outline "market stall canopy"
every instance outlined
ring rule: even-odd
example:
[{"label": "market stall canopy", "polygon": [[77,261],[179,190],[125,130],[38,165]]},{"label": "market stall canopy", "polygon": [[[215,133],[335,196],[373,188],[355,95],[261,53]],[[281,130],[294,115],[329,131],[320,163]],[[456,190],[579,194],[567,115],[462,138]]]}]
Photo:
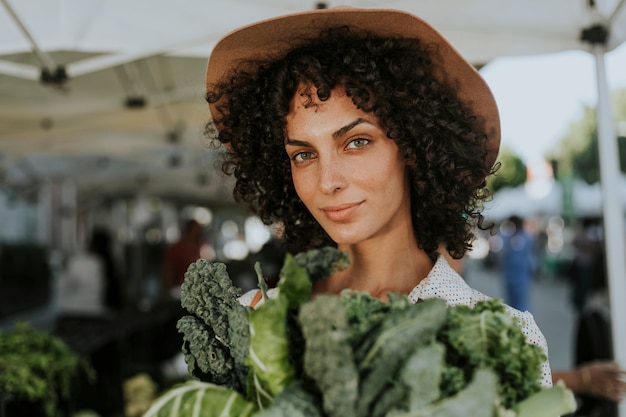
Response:
[{"label": "market stall canopy", "polygon": [[[563,183],[554,181],[547,181],[535,184],[530,182],[514,188],[508,187],[502,189],[495,193],[491,201],[487,202],[483,213],[486,218],[492,221],[499,222],[503,221],[514,215],[527,219],[548,218],[554,216],[563,216],[572,215],[579,218],[590,217],[600,218],[603,214],[603,198],[600,183],[589,184],[576,178],[567,187],[565,192]],[[619,196],[622,207],[626,207],[626,175],[621,175],[619,179],[619,188],[615,191]],[[564,200],[565,194],[570,196],[569,206]]]},{"label": "market stall canopy", "polygon": [[[203,100],[204,71],[208,55],[219,38],[234,28],[260,19],[320,7],[334,7],[341,3],[331,1],[323,3],[287,0],[233,0],[226,2],[211,0],[152,1],[130,0],[0,0],[0,185],[20,191],[43,181],[68,179],[75,182],[81,197],[142,191],[180,198],[229,199],[229,187],[214,169],[215,153],[207,144],[201,131],[209,116]],[[398,8],[420,15],[442,31],[470,61],[480,67],[496,57],[548,53],[574,49],[587,49],[589,44],[580,38],[584,32],[590,37],[608,35],[607,49],[615,48],[626,39],[626,10],[619,11],[618,0],[534,0],[514,1],[486,0],[390,1],[357,0],[347,3],[353,6]]]}]

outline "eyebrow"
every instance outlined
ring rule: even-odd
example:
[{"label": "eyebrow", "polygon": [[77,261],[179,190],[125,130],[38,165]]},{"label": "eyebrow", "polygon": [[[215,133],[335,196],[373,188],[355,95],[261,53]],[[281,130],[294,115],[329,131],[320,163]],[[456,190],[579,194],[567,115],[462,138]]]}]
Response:
[{"label": "eyebrow", "polygon": [[[363,118],[357,118],[352,122],[340,128],[331,134],[334,140],[338,138],[345,134],[358,125],[364,123],[371,124],[369,121]],[[286,141],[286,145],[299,146],[308,146],[309,144],[308,142],[295,139],[289,139]]]}]

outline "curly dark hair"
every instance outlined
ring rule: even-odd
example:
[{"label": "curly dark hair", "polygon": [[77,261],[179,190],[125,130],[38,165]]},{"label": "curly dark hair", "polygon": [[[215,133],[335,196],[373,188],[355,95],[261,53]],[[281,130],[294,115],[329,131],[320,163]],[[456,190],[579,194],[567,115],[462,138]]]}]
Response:
[{"label": "curly dark hair", "polygon": [[293,250],[299,251],[334,244],[300,200],[292,183],[290,161],[284,149],[286,122],[290,102],[300,84],[315,86],[320,100],[327,100],[335,87],[342,86],[358,108],[376,115],[387,130],[387,136],[397,143],[411,177],[411,197],[413,226],[418,245],[434,258],[440,244],[444,244],[453,257],[460,258],[471,248],[473,226],[482,227],[482,204],[490,195],[486,188],[486,178],[493,170],[488,164],[487,136],[479,122],[456,97],[453,89],[435,77],[437,46],[424,44],[417,39],[383,38],[355,32],[345,26],[322,31],[319,36],[304,43],[300,42],[281,59],[275,57],[244,63],[215,85],[208,86],[206,100],[215,105],[214,119],[206,125],[205,134],[216,144],[222,143],[228,146],[221,170],[237,178],[233,193],[236,201],[245,203],[266,225],[281,222],[284,228],[284,238]]}]

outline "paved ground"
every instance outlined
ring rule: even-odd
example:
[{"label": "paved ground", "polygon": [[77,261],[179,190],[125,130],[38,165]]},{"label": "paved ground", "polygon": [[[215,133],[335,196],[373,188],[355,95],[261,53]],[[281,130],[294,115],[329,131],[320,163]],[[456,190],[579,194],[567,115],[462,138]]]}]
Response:
[{"label": "paved ground", "polygon": [[[550,362],[553,369],[567,369],[573,365],[575,326],[576,316],[569,303],[570,289],[567,283],[558,279],[543,278],[534,282],[531,301],[531,310],[538,325],[546,337],[548,344]],[[479,262],[468,259],[466,263],[466,269],[464,276],[468,283],[474,288],[492,297],[502,297],[502,291],[500,277],[497,270],[484,268]]]}]

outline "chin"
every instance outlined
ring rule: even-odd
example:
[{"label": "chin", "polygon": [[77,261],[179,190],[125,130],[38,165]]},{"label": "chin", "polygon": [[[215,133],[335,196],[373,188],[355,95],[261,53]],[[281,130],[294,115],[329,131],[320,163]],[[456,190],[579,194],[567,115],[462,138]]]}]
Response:
[{"label": "chin", "polygon": [[345,246],[354,245],[359,243],[365,240],[365,238],[361,236],[351,235],[346,235],[344,234],[340,235],[334,234],[329,234],[331,238],[336,244],[338,246]]},{"label": "chin", "polygon": [[371,230],[357,227],[358,225],[354,223],[351,224],[347,223],[342,224],[334,223],[327,227],[323,227],[325,231],[330,237],[338,246],[343,245],[354,245],[364,241],[371,237]]}]

